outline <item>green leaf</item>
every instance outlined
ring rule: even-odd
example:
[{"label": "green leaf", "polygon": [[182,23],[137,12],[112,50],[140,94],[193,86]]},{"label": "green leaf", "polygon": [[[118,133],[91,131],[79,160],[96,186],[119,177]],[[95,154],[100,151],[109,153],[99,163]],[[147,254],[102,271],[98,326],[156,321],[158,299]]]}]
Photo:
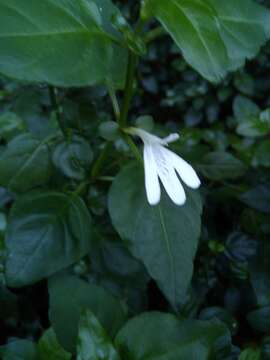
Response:
[{"label": "green leaf", "polygon": [[3,346],[0,346],[0,355],[2,360],[38,360],[36,346],[32,341],[27,340],[23,340],[17,339]]},{"label": "green leaf", "polygon": [[75,350],[78,333],[78,327],[81,311],[86,308],[92,311],[110,337],[114,337],[116,333],[123,324],[126,318],[126,312],[125,308],[121,302],[103,289],[91,283],[88,283],[73,276],[58,275],[49,279],[50,310],[49,312],[50,320],[59,341],[62,346],[69,351],[74,352]]},{"label": "green leaf", "polygon": [[5,138],[3,139],[8,140],[10,139],[20,131],[24,130],[25,126],[21,118],[19,118],[15,113],[9,112],[7,112],[0,115],[0,138]]},{"label": "green leaf", "polygon": [[218,181],[219,180],[231,179],[235,179],[244,175],[247,169],[243,162],[233,156],[229,153],[221,151],[211,152],[204,156],[201,162],[198,167],[205,177],[209,179]]},{"label": "green leaf", "polygon": [[268,138],[267,140],[265,140],[256,147],[252,161],[252,165],[257,166],[259,166],[270,167],[270,142]]},{"label": "green leaf", "polygon": [[5,151],[0,155],[0,185],[6,187],[15,192],[24,192],[36,186],[44,184],[50,179],[51,167],[49,150],[47,144],[36,139],[30,134],[22,134],[13,139],[8,145]]},{"label": "green leaf", "polygon": [[38,345],[39,360],[70,360],[72,355],[64,350],[59,344],[53,329],[51,328],[50,328],[44,332],[42,336],[39,340]]},{"label": "green leaf", "polygon": [[114,121],[104,121],[106,122],[102,122],[99,127],[99,132],[100,136],[109,141],[113,141],[117,140],[120,136],[120,134],[119,125]]},{"label": "green leaf", "polygon": [[140,167],[136,164],[133,164],[123,169],[115,179],[109,193],[109,210],[114,226],[122,238],[128,240],[132,254],[143,262],[152,278],[156,280],[159,286],[173,306],[176,307],[181,301],[190,283],[193,270],[193,260],[196,252],[200,230],[200,218],[202,207],[199,192],[187,190],[187,200],[185,206],[179,207],[173,204],[167,195],[163,194],[161,203],[158,206],[152,207],[147,203],[144,187],[144,179],[142,167]]},{"label": "green leaf", "polygon": [[270,130],[270,113],[269,108],[261,112],[260,109],[254,102],[247,98],[242,96],[237,96],[234,101],[233,105],[234,115],[238,123],[237,129],[237,133],[243,136],[250,137],[260,137],[268,134]]},{"label": "green leaf", "polygon": [[209,0],[146,0],[148,12],[159,20],[165,29],[169,33],[181,50],[186,61],[202,75],[210,81],[216,82],[222,79],[228,71],[234,70],[244,65],[246,59],[250,59],[256,55],[269,36],[270,32],[269,24],[270,14],[268,10],[260,6],[251,0],[240,0],[236,1],[232,0],[223,1]]},{"label": "green leaf", "polygon": [[79,328],[79,332],[77,348],[77,360],[98,360],[102,359],[111,360],[120,360],[119,356],[116,351],[106,333],[98,320],[90,310],[88,310],[83,312],[80,319]]},{"label": "green leaf", "polygon": [[225,325],[215,320],[211,321],[187,320],[180,320],[171,314],[153,312],[140,315],[128,321],[117,335],[115,342],[123,359],[134,360],[148,359],[155,360],[177,360],[181,359],[200,360],[210,360],[225,359],[230,352],[230,335]]},{"label": "green leaf", "polygon": [[213,307],[209,307],[205,308],[200,312],[199,317],[200,320],[206,320],[217,319],[221,322],[225,324],[232,334],[234,335],[236,334],[238,330],[237,323],[235,319],[231,313],[227,310],[221,307],[217,306],[211,306]]},{"label": "green leaf", "polygon": [[260,349],[247,348],[242,352],[241,353],[239,357],[239,360],[261,360],[261,354]]},{"label": "green leaf", "polygon": [[85,139],[78,136],[73,136],[70,140],[59,143],[56,147],[53,154],[53,162],[56,167],[59,168],[64,175],[70,178],[81,181],[86,177],[87,169],[88,171],[93,158],[93,153],[91,148],[89,144]]},{"label": "green leaf", "polygon": [[270,213],[270,185],[266,184],[261,184],[263,185],[259,185],[244,193],[240,196],[240,200],[252,208],[260,211],[266,213]]},{"label": "green leaf", "polygon": [[145,130],[146,131],[150,132],[153,131],[154,125],[154,121],[152,116],[150,115],[141,115],[143,116],[139,116],[135,121],[136,127],[138,127]]},{"label": "green leaf", "polygon": [[137,312],[145,309],[146,302],[147,284],[150,279],[143,264],[133,257],[123,242],[117,241],[109,241],[107,237],[105,238],[101,238],[96,243],[97,246],[92,249],[90,253],[92,276],[97,283],[110,291],[117,296],[124,298],[131,313],[137,313]]},{"label": "green leaf", "polygon": [[0,234],[5,232],[7,225],[7,219],[5,214],[0,212]]},{"label": "green leaf", "polygon": [[248,313],[247,318],[248,321],[252,328],[259,331],[267,333],[269,333],[270,329],[270,306],[266,306],[261,308],[260,308]]},{"label": "green leaf", "polygon": [[270,304],[270,279],[269,275],[270,271],[270,245],[268,241],[261,241],[259,245],[259,250],[258,248],[257,256],[250,262],[249,266],[250,278],[253,289],[257,298],[258,306],[265,306]]},{"label": "green leaf", "polygon": [[89,252],[93,234],[90,214],[84,203],[79,197],[55,192],[45,192],[43,193],[31,193],[18,199],[12,208],[6,236],[6,243],[8,254],[6,265],[6,278],[9,286],[14,287],[18,287],[33,283],[45,278],[79,260]]},{"label": "green leaf", "polygon": [[234,115],[238,121],[245,121],[250,117],[256,117],[258,116],[260,112],[260,108],[253,101],[246,97],[241,95],[239,95],[235,97],[233,104],[233,109]]},{"label": "green leaf", "polygon": [[261,348],[261,358],[264,359],[269,359],[270,357],[270,342],[269,344],[270,339],[269,335],[267,336],[265,336],[262,341]]},{"label": "green leaf", "polygon": [[122,86],[125,77],[126,61],[126,50],[120,46],[121,39],[110,23],[111,17],[117,13],[117,8],[108,0],[79,0],[75,2],[68,0],[55,1],[51,0],[45,0],[39,2],[24,0],[2,0],[0,4],[0,71],[4,74],[21,80],[45,82],[58,86],[79,86],[92,85],[109,81],[116,86]]}]

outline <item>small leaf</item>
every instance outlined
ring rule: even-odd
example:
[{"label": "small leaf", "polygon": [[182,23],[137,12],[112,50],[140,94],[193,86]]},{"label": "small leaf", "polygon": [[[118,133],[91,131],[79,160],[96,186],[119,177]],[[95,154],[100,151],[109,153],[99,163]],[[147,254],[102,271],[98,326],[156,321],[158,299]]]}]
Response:
[{"label": "small leaf", "polygon": [[261,355],[262,359],[269,359],[270,357],[270,339],[269,334],[267,337],[266,335],[263,339],[261,347]]},{"label": "small leaf", "polygon": [[187,359],[193,360],[224,359],[230,354],[231,345],[229,332],[225,325],[215,320],[210,321],[188,320],[180,320],[171,314],[153,312],[149,312],[138,316],[128,321],[124,327],[118,333],[115,342],[122,358],[131,360],[152,359],[150,360],[168,359],[172,360]]},{"label": "small leaf", "polygon": [[198,166],[198,167],[204,176],[212,180],[216,180],[235,179],[244,175],[247,169],[243,162],[239,160],[229,153],[221,151],[213,152],[209,153],[203,157],[202,162]]},{"label": "small leaf", "polygon": [[2,346],[0,346],[0,355],[2,360],[38,360],[38,356],[36,348],[36,346],[32,341],[26,340],[17,339],[13,341],[12,341],[6,345]]},{"label": "small leaf", "polygon": [[79,331],[77,349],[77,360],[98,360],[102,359],[111,360],[120,360],[119,356],[116,351],[106,333],[98,320],[90,310],[85,310],[81,316],[79,326]]},{"label": "small leaf", "polygon": [[243,262],[247,261],[255,255],[256,255],[257,245],[258,245],[257,241],[253,239],[244,233],[237,231],[230,234],[226,241],[225,247],[226,249],[225,253],[227,257],[233,261],[239,262]]},{"label": "small leaf", "polygon": [[270,280],[269,276],[270,270],[270,245],[268,241],[261,241],[258,249],[257,256],[250,262],[249,266],[250,278],[253,289],[257,298],[258,305],[263,307],[270,304]]},{"label": "small leaf", "polygon": [[266,306],[261,308],[260,308],[248,313],[247,318],[248,321],[252,328],[259,331],[266,333],[269,333],[270,329],[270,306]]},{"label": "small leaf", "polygon": [[109,141],[113,141],[120,137],[120,133],[119,126],[115,121],[105,121],[107,122],[102,122],[99,127],[99,130],[100,136]]},{"label": "small leaf", "polygon": [[0,115],[0,138],[5,138],[3,139],[8,140],[10,139],[20,131],[24,130],[25,126],[21,118],[19,118],[16,114],[11,112],[7,112]]},{"label": "small leaf", "polygon": [[55,192],[44,192],[42,193],[31,193],[18,199],[12,208],[6,236],[6,243],[8,254],[6,265],[6,278],[9,286],[14,287],[18,287],[33,283],[45,278],[77,261],[89,252],[93,234],[90,214],[84,203],[79,197]]},{"label": "small leaf", "polygon": [[239,357],[239,360],[261,360],[261,354],[260,349],[247,348],[242,352],[241,353]]},{"label": "small leaf", "polygon": [[87,171],[89,168],[93,158],[92,150],[88,142],[84,139],[78,136],[74,136],[68,141],[63,141],[57,145],[54,151],[53,156],[53,162],[55,166],[61,170],[64,175],[70,178],[77,180],[82,180],[86,177]]},{"label": "small leaf", "polygon": [[270,33],[269,25],[270,13],[267,9],[260,6],[253,1],[249,0],[238,0],[237,2],[233,0],[220,1],[212,0],[146,0],[146,11],[156,17],[174,40],[181,50],[186,61],[202,75],[210,81],[216,82],[222,79],[228,71],[234,70],[244,65],[246,59],[254,57],[268,38]]},{"label": "small leaf", "polygon": [[133,164],[123,169],[115,179],[109,193],[109,209],[113,224],[122,238],[128,240],[132,254],[143,262],[152,278],[157,281],[159,286],[174,307],[180,303],[190,283],[193,270],[193,260],[196,252],[200,230],[200,219],[202,208],[200,197],[198,192],[188,190],[186,205],[179,207],[173,204],[166,194],[162,194],[162,201],[158,206],[152,207],[147,203],[144,185],[144,179],[142,167]]},{"label": "small leaf", "polygon": [[38,346],[39,360],[70,360],[72,355],[65,351],[59,344],[53,329],[49,328],[50,329],[46,330],[40,339],[38,343]]},{"label": "small leaf", "polygon": [[13,139],[8,145],[5,151],[0,155],[0,184],[5,187],[8,187],[11,191],[18,192],[24,192],[34,187],[45,183],[49,180],[51,171],[50,155],[47,144],[36,139],[30,134],[22,134]]},{"label": "small leaf", "polygon": [[139,116],[135,121],[136,127],[138,127],[144,129],[146,131],[151,132],[153,130],[154,126],[154,121],[152,116],[148,115],[141,115],[143,116]]},{"label": "small leaf", "polygon": [[245,121],[248,118],[254,116],[258,116],[260,112],[260,108],[253,101],[246,97],[239,95],[234,99],[233,106],[233,108],[234,116],[239,120]]},{"label": "small leaf", "polygon": [[[49,279],[50,310],[49,312],[50,320],[60,343],[66,350],[74,352],[75,350],[78,333],[78,327],[80,315],[83,309],[90,309],[97,318],[101,325],[110,337],[114,337],[115,334],[123,324],[126,318],[126,312],[122,303],[101,287],[88,283],[73,276],[58,275]],[[72,296],[70,295],[72,290]]]},{"label": "small leaf", "polygon": [[261,112],[257,105],[250,100],[246,98],[240,96],[235,99],[234,105],[234,113],[238,122],[237,133],[243,136],[250,137],[259,137],[267,135],[270,131],[270,110],[268,109]]},{"label": "small leaf", "polygon": [[0,213],[0,234],[5,232],[7,225],[7,219],[5,214],[4,213]]},{"label": "small leaf", "polygon": [[217,306],[211,306],[213,307],[209,307],[205,308],[200,312],[199,317],[200,320],[206,320],[217,319],[221,322],[225,324],[234,336],[236,334],[238,329],[237,327],[237,323],[235,319],[229,311],[221,307]]},{"label": "small leaf", "polygon": [[259,185],[244,193],[240,196],[240,200],[250,207],[255,209],[266,213],[270,213],[270,185],[266,184],[261,184],[263,185]]},{"label": "small leaf", "polygon": [[270,167],[270,140],[268,139],[266,140],[265,140],[256,147],[252,161],[252,165],[255,166],[259,166]]}]

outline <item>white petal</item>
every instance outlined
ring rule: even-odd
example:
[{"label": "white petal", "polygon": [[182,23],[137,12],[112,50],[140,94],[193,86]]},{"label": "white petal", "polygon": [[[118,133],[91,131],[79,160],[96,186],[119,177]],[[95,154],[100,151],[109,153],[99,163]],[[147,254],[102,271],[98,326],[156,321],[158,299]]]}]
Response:
[{"label": "white petal", "polygon": [[180,137],[179,134],[175,133],[173,133],[168,136],[164,138],[163,138],[161,143],[164,145],[168,145],[170,143],[177,141],[179,138]]},{"label": "white petal", "polygon": [[131,133],[130,134],[139,136],[144,143],[147,144],[151,144],[160,143],[163,141],[160,138],[144,130],[139,128],[131,127],[126,130],[127,133]]},{"label": "white petal", "polygon": [[155,159],[153,155],[153,150],[151,145],[147,144],[145,145],[144,146],[144,159],[145,181],[145,185],[147,197],[148,201],[150,205],[155,205],[159,203],[161,193],[156,164]]},{"label": "white petal", "polygon": [[182,158],[171,151],[167,149],[163,149],[166,153],[167,161],[170,161],[177,172],[186,185],[190,187],[190,188],[197,189],[200,185],[201,184],[200,180],[191,165],[190,165],[184,160]]},{"label": "white petal", "polygon": [[152,147],[154,156],[156,160],[157,168],[158,175],[168,195],[171,199],[176,205],[182,205],[185,203],[186,199],[185,193],[183,187],[180,182],[171,163],[167,161],[166,154],[164,154],[164,150],[167,150],[161,146],[156,145]]}]

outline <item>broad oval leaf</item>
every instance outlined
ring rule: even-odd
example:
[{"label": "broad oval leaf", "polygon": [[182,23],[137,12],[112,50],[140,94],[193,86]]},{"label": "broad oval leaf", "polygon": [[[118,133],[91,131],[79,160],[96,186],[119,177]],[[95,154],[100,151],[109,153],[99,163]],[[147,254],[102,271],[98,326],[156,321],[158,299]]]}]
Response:
[{"label": "broad oval leaf", "polygon": [[6,235],[6,245],[8,252],[6,267],[6,277],[8,285],[12,287],[18,287],[33,283],[45,278],[77,261],[89,252],[93,234],[90,214],[82,200],[77,196],[54,192],[46,192],[42,193],[31,193],[18,199],[15,203],[12,209]]},{"label": "broad oval leaf", "polygon": [[249,265],[250,281],[257,299],[258,306],[263,307],[269,305],[270,301],[270,280],[269,276],[270,268],[270,246],[269,241],[265,240],[260,242],[257,254],[257,256],[253,258]]},{"label": "broad oval leaf", "polygon": [[77,347],[77,360],[98,360],[102,359],[111,360],[120,360],[119,356],[116,351],[112,343],[98,320],[95,316],[90,310],[87,310],[82,313],[80,320],[79,327],[79,333]]},{"label": "broad oval leaf", "polygon": [[188,359],[193,360],[224,359],[230,354],[231,344],[230,335],[228,330],[225,325],[216,320],[208,321],[190,320],[179,320],[175,315],[156,312],[148,312],[140,315],[128,321],[124,327],[118,333],[115,341],[118,348],[123,359],[136,360],[147,359],[156,360],[165,359],[171,360]]},{"label": "broad oval leaf", "polygon": [[222,79],[228,71],[234,70],[245,64],[245,60],[254,57],[270,35],[270,12],[257,4],[252,0],[228,0],[224,1],[210,0],[146,0],[146,11],[155,16],[169,33],[181,50],[186,61],[202,75],[210,81],[216,82]]},{"label": "broad oval leaf", "polygon": [[13,137],[20,132],[25,129],[25,125],[22,119],[12,112],[6,112],[0,115],[0,138],[2,138],[6,140],[10,140]]},{"label": "broad oval leaf", "polygon": [[92,283],[88,283],[74,276],[62,275],[56,275],[49,279],[50,310],[49,313],[51,323],[59,341],[62,346],[69,351],[74,352],[76,347],[78,332],[79,320],[82,310],[87,309],[91,310],[98,320],[109,336],[113,337],[126,320],[126,310],[121,301],[114,297],[104,289]]},{"label": "broad oval leaf", "polygon": [[58,86],[77,86],[92,85],[98,83],[110,82],[117,86],[122,86],[125,75],[126,61],[126,51],[119,45],[120,41],[118,33],[114,31],[110,23],[111,17],[117,12],[117,8],[108,0],[62,0],[58,1],[52,0],[45,0],[41,2],[24,0],[0,0],[0,71],[4,74],[21,80],[45,82]]},{"label": "broad oval leaf", "polygon": [[88,142],[84,138],[77,136],[73,136],[72,139],[61,141],[56,147],[53,154],[53,162],[56,167],[66,176],[73,179],[81,181],[86,177],[87,169],[88,171],[93,158],[93,153],[91,148]]},{"label": "broad oval leaf", "polygon": [[36,345],[35,343],[29,340],[19,339],[14,339],[14,340],[10,342],[3,346],[0,346],[0,355],[2,360],[37,360],[38,356]]},{"label": "broad oval leaf", "polygon": [[64,350],[59,344],[53,329],[51,328],[50,328],[44,332],[38,343],[38,348],[39,360],[69,360],[71,359],[72,355]]},{"label": "broad oval leaf", "polygon": [[265,213],[269,214],[270,212],[270,186],[269,182],[264,184],[260,184],[244,193],[239,197],[241,201],[252,208]]},{"label": "broad oval leaf", "polygon": [[252,348],[248,348],[242,351],[238,358],[240,360],[256,360],[267,359],[267,357],[262,357],[262,354],[259,348],[254,348],[250,347]]},{"label": "broad oval leaf", "polygon": [[270,116],[269,108],[261,112],[260,108],[253,101],[243,96],[239,95],[234,99],[233,108],[233,112],[238,124],[236,130],[238,134],[247,137],[260,137],[268,134],[270,130]]},{"label": "broad oval leaf", "polygon": [[159,286],[174,307],[180,304],[183,297],[190,283],[193,270],[193,261],[197,247],[201,224],[200,220],[202,208],[199,192],[187,190],[187,200],[185,205],[181,207],[175,206],[167,196],[163,194],[161,203],[155,207],[151,207],[147,202],[144,187],[143,169],[136,164],[124,168],[116,178],[111,188],[109,196],[109,211],[114,226],[122,238],[129,241],[132,254],[143,262],[152,278],[156,280]]},{"label": "broad oval leaf", "polygon": [[6,187],[15,192],[24,192],[36,186],[44,184],[49,180],[51,172],[51,164],[49,150],[47,144],[36,139],[31,134],[27,133],[18,136],[11,141],[0,157],[0,184],[5,187]]},{"label": "broad oval leaf", "polygon": [[252,159],[252,165],[257,167],[258,166],[270,167],[270,155],[269,157],[270,151],[270,143],[269,139],[266,139],[259,144],[255,150],[254,155]]},{"label": "broad oval leaf", "polygon": [[259,331],[266,333],[269,333],[270,329],[270,306],[265,306],[252,311],[248,313],[247,318],[248,321],[252,328]]},{"label": "broad oval leaf", "polygon": [[218,151],[214,152],[211,152],[204,156],[201,162],[198,167],[205,177],[209,178],[209,179],[218,181],[228,179],[235,179],[244,175],[247,170],[247,168],[243,162],[235,157],[229,153],[224,151]]}]

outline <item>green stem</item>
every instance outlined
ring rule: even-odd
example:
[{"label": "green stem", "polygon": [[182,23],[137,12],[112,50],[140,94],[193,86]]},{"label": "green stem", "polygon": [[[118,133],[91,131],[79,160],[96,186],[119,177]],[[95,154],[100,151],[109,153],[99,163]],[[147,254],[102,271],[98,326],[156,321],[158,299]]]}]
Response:
[{"label": "green stem", "polygon": [[130,51],[129,50],[128,61],[128,66],[127,70],[125,86],[124,95],[123,105],[121,111],[119,122],[120,127],[125,127],[126,125],[129,109],[131,101],[133,94],[133,88],[135,72],[136,67],[137,63],[137,55]]},{"label": "green stem", "polygon": [[117,123],[119,123],[120,115],[120,109],[116,94],[114,89],[113,85],[109,84],[107,84],[107,86],[109,94],[112,104],[114,112],[114,113]]},{"label": "green stem", "polygon": [[86,180],[80,183],[77,187],[72,193],[73,194],[79,196],[77,195],[82,195],[86,189],[87,186],[94,180],[98,177],[109,152],[109,151],[111,147],[111,143],[108,142],[105,146],[101,152],[99,156],[95,162],[93,166],[88,180]]},{"label": "green stem", "polygon": [[99,175],[104,163],[107,158],[107,157],[111,150],[111,142],[107,142],[105,146],[100,153],[92,168],[91,175],[90,174],[91,179],[96,179]]},{"label": "green stem", "polygon": [[56,93],[56,89],[52,86],[49,86],[49,94],[51,103],[53,108],[56,115],[57,121],[62,132],[65,137],[67,136],[67,132],[63,122],[62,115],[58,101]]},{"label": "green stem", "polygon": [[164,28],[160,26],[161,27],[158,27],[150,31],[145,35],[144,40],[146,44],[165,34],[165,32]]},{"label": "green stem", "polygon": [[143,165],[143,160],[141,155],[136,145],[133,141],[131,137],[129,135],[125,134],[123,134],[123,137],[126,142],[129,146],[134,155],[139,162]]},{"label": "green stem", "polygon": [[78,196],[82,195],[82,194],[85,190],[88,185],[89,185],[89,181],[85,181],[81,183],[80,183],[76,189],[72,192],[73,195]]}]

